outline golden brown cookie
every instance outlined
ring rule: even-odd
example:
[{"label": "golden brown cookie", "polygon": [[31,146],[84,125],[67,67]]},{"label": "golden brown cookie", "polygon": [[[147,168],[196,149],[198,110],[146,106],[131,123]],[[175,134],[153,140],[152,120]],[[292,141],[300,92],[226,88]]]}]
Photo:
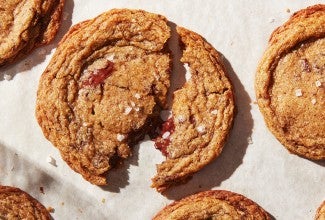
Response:
[{"label": "golden brown cookie", "polygon": [[42,220],[50,220],[51,218],[49,213],[44,206],[35,199],[25,192],[17,188],[8,186],[0,186],[0,219],[19,219]]},{"label": "golden brown cookie", "polygon": [[29,53],[34,48],[41,45],[49,43],[54,37],[59,27],[61,14],[65,0],[8,0],[4,1],[0,1],[0,57],[0,66],[13,62],[16,59]]},{"label": "golden brown cookie", "polygon": [[180,37],[181,44],[183,51],[183,55],[181,59],[185,66],[188,72],[186,74],[187,81],[182,88],[174,92],[174,98],[172,106],[172,117],[163,125],[161,136],[156,139],[156,146],[161,149],[166,156],[166,161],[157,166],[157,175],[152,179],[153,183],[152,186],[161,192],[168,188],[169,186],[183,182],[216,158],[221,152],[226,139],[231,128],[234,115],[234,103],[232,86],[226,75],[222,60],[218,52],[198,34],[180,27],[176,29]]},{"label": "golden brown cookie", "polygon": [[268,47],[263,56],[259,64],[256,77],[255,87],[258,104],[268,127],[278,140],[291,152],[304,157],[315,160],[321,160],[325,159],[325,94],[324,90],[325,72],[325,5],[315,5],[297,12],[283,25],[274,31],[270,39]]},{"label": "golden brown cookie", "polygon": [[323,202],[319,208],[318,208],[316,213],[315,220],[325,220],[325,201],[323,201]]},{"label": "golden brown cookie", "polygon": [[144,134],[148,130],[149,126],[159,115],[160,109],[166,105],[166,96],[169,85],[171,57],[165,47],[170,35],[170,29],[167,25],[167,20],[162,16],[140,10],[116,9],[102,14],[95,18],[76,25],[68,32],[60,43],[50,63],[40,79],[37,97],[36,116],[46,138],[52,142],[60,151],[63,158],[73,170],[79,173],[92,184],[101,185],[107,184],[106,175],[119,158],[127,158],[131,153],[130,146],[134,145]]},{"label": "golden brown cookie", "polygon": [[259,205],[247,198],[239,194],[228,191],[222,190],[211,190],[192,195],[175,202],[167,206],[156,215],[153,220],[201,220],[209,219],[213,220],[226,219],[243,219],[262,220],[266,220],[270,219],[269,215]]}]

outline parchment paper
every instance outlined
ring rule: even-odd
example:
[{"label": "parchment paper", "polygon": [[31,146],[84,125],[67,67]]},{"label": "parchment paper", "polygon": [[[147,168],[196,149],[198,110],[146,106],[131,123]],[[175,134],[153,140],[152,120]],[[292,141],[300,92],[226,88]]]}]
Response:
[{"label": "parchment paper", "polygon": [[[145,0],[66,0],[62,26],[54,42],[47,46],[37,49],[25,59],[6,68],[0,69],[0,184],[20,187],[40,201],[47,207],[51,206],[56,210],[52,213],[53,219],[150,219],[162,208],[173,201],[197,192],[212,189],[223,189],[240,193],[257,202],[276,219],[313,219],[317,208],[325,198],[325,163],[307,160],[291,154],[279,143],[266,127],[262,116],[255,103],[254,82],[256,66],[266,47],[268,39],[272,31],[288,19],[293,12],[317,3],[325,3],[324,1],[304,0],[293,1],[287,0],[276,1],[236,0],[227,1],[221,0],[163,0],[159,1]],[[224,55],[228,71],[236,92],[237,115],[228,141],[220,157],[197,174],[187,184],[172,188],[164,196],[150,188],[151,180],[155,173],[155,165],[163,160],[161,153],[155,149],[151,141],[145,141],[135,147],[131,158],[125,161],[123,165],[109,174],[110,184],[106,187],[99,187],[92,185],[70,169],[62,160],[57,149],[52,146],[44,137],[34,117],[36,93],[39,78],[49,61],[59,40],[71,25],[96,16],[103,12],[113,8],[137,8],[164,15],[173,23],[190,29],[200,34]],[[57,167],[47,163],[48,156],[52,156],[56,161]],[[11,81],[4,80],[4,74],[12,76]],[[42,194],[40,186],[45,190]]]}]

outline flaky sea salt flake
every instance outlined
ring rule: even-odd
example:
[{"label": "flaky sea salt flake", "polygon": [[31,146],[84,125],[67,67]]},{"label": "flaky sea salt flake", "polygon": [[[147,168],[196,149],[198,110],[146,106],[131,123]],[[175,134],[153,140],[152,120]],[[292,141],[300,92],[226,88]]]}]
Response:
[{"label": "flaky sea salt flake", "polygon": [[218,110],[216,109],[214,110],[213,111],[212,109],[211,114],[216,115],[218,114]]},{"label": "flaky sea salt flake", "polygon": [[316,100],[314,97],[311,101],[312,104],[315,105],[317,101]]},{"label": "flaky sea salt flake", "polygon": [[142,96],[138,93],[137,93],[133,96],[137,99],[140,99],[141,97]]},{"label": "flaky sea salt flake", "polygon": [[315,83],[315,84],[317,87],[321,87],[322,84],[318,79]]},{"label": "flaky sea salt flake", "polygon": [[295,90],[295,94],[297,97],[301,97],[302,95],[302,90],[301,89],[297,89]]},{"label": "flaky sea salt flake", "polygon": [[196,130],[200,133],[204,133],[206,129],[204,125],[201,125],[197,127]]},{"label": "flaky sea salt flake", "polygon": [[132,107],[127,106],[125,109],[124,114],[127,115],[132,111]]},{"label": "flaky sea salt flake", "polygon": [[120,142],[124,140],[125,139],[125,135],[121,134],[117,134],[117,140]]}]

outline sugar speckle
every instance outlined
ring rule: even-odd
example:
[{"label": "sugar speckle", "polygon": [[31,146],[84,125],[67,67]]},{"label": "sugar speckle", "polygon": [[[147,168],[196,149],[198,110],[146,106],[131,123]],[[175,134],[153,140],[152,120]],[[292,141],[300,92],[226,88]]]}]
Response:
[{"label": "sugar speckle", "polygon": [[125,109],[124,114],[127,115],[132,111],[132,107],[127,106]]},{"label": "sugar speckle", "polygon": [[311,101],[312,104],[315,105],[317,101],[316,100],[314,97]]},{"label": "sugar speckle", "polygon": [[125,139],[125,135],[121,134],[117,134],[117,140],[120,142],[124,140]]},{"label": "sugar speckle", "polygon": [[166,132],[162,135],[163,140],[164,139],[170,138],[169,137],[171,133],[168,131]]},{"label": "sugar speckle", "polygon": [[131,106],[134,107],[137,105],[133,102],[131,102]]},{"label": "sugar speckle", "polygon": [[185,62],[184,67],[186,71],[185,75],[186,81],[189,81],[191,78],[192,77],[190,69],[188,64],[186,63]]},{"label": "sugar speckle", "polygon": [[218,110],[216,109],[214,110],[213,111],[212,109],[211,114],[216,115],[218,114]]},{"label": "sugar speckle", "polygon": [[318,79],[315,83],[315,84],[317,87],[321,87],[322,84]]},{"label": "sugar speckle", "polygon": [[204,133],[206,129],[204,125],[201,125],[197,127],[196,130],[200,133]]},{"label": "sugar speckle", "polygon": [[140,111],[140,107],[134,107],[134,109],[137,113],[138,112]]},{"label": "sugar speckle", "polygon": [[142,96],[138,93],[137,93],[133,96],[137,99],[140,99],[141,97]]},{"label": "sugar speckle", "polygon": [[296,89],[295,91],[295,95],[298,97],[302,96],[302,90],[300,89]]},{"label": "sugar speckle", "polygon": [[48,163],[54,166],[57,166],[56,161],[52,156],[48,156],[46,160]]},{"label": "sugar speckle", "polygon": [[3,78],[8,81],[12,79],[12,76],[8,74],[4,74]]}]

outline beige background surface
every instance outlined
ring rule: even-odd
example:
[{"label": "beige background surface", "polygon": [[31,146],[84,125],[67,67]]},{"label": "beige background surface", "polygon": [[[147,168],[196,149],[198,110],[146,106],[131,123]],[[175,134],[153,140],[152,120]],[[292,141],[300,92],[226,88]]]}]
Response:
[{"label": "beige background surface", "polygon": [[[254,86],[255,68],[266,47],[268,38],[273,30],[287,20],[292,13],[309,5],[325,2],[321,1],[285,0],[278,1],[234,0],[230,1],[216,0],[163,0],[159,1],[145,0],[67,0],[63,24],[55,41],[48,46],[37,49],[28,57],[20,62],[0,70],[0,184],[20,187],[42,202],[46,207],[51,206],[56,210],[52,215],[54,219],[149,219],[162,208],[173,200],[204,190],[215,189],[225,189],[240,193],[254,200],[277,219],[313,219],[316,209],[325,198],[325,162],[314,162],[289,154],[267,129],[255,101]],[[71,170],[62,160],[58,152],[43,136],[34,116],[36,92],[39,78],[49,61],[59,40],[72,24],[91,18],[111,8],[137,8],[164,15],[172,22],[198,32],[219,51],[224,55],[228,71],[235,88],[238,113],[228,141],[221,156],[215,161],[193,177],[191,181],[184,185],[172,188],[163,196],[150,187],[150,179],[155,173],[155,165],[163,160],[161,153],[155,149],[151,141],[145,141],[135,147],[133,157],[126,161],[120,168],[109,175],[110,185],[106,187],[99,187],[91,185]],[[53,166],[46,161],[49,155],[56,159],[57,167]],[[4,74],[9,74],[14,78],[9,81],[3,79]],[[40,187],[44,187],[44,195],[40,191]]]}]

